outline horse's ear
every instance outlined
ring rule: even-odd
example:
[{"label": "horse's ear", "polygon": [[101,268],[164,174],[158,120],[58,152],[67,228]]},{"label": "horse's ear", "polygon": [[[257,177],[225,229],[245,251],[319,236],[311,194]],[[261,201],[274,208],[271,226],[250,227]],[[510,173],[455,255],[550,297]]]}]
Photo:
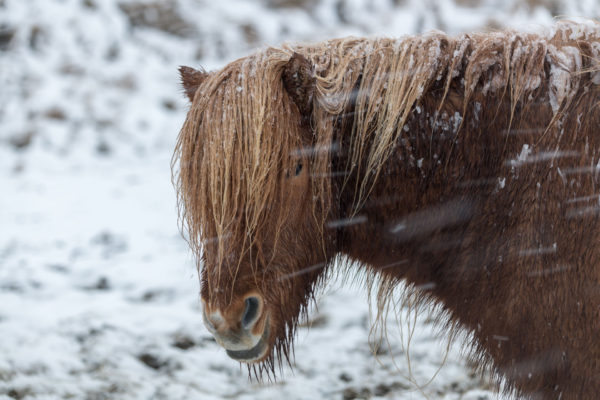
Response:
[{"label": "horse's ear", "polygon": [[315,90],[315,80],[314,67],[310,61],[299,53],[294,53],[284,68],[282,76],[284,87],[294,102],[295,102],[303,116],[308,116],[312,111],[313,97]]},{"label": "horse's ear", "polygon": [[182,84],[185,92],[190,101],[193,101],[195,93],[200,85],[205,79],[208,75],[203,69],[197,70],[193,68],[185,66],[180,66],[179,71],[181,79]]}]

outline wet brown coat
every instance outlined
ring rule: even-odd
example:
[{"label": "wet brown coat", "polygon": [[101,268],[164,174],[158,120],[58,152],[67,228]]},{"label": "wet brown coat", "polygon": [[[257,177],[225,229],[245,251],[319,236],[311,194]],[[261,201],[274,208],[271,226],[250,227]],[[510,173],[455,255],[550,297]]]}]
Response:
[{"label": "wet brown coat", "polygon": [[[278,70],[288,97],[280,99],[284,106],[291,100],[295,107],[280,118],[288,118],[300,132],[294,147],[318,149],[314,152],[292,151],[282,159],[277,182],[281,182],[281,199],[268,207],[287,222],[261,237],[262,252],[277,262],[240,257],[234,272],[216,254],[221,251],[239,255],[240,247],[217,237],[218,245],[205,247],[202,297],[209,305],[228,307],[236,302],[234,292],[263,291],[267,310],[271,306],[271,346],[286,358],[298,316],[305,308],[314,288],[341,253],[393,284],[404,280],[421,291],[423,300],[440,303],[450,316],[452,324],[472,332],[474,353],[481,366],[490,366],[515,394],[534,399],[594,399],[600,391],[600,190],[600,111],[597,107],[600,97],[596,74],[600,34],[573,39],[558,32],[551,45],[575,47],[581,54],[581,64],[569,72],[572,91],[555,102],[551,97],[561,93],[552,77],[558,76],[544,46],[535,67],[519,63],[520,70],[494,89],[485,89],[485,84],[511,68],[506,64],[489,64],[476,75],[477,40],[462,49],[468,62],[449,63],[443,79],[428,78],[423,92],[408,96],[408,111],[387,137],[363,134],[362,148],[355,143],[357,121],[369,112],[359,104],[365,76],[358,75],[346,91],[350,97],[337,114],[327,113],[326,77],[320,74],[318,49],[297,46],[295,55]],[[192,168],[186,176],[186,163],[198,156],[198,149],[187,152],[203,133],[199,108],[193,108],[183,129],[175,160],[184,163],[176,180],[185,224],[206,243],[213,223],[194,211],[199,193]],[[510,61],[521,45],[504,37],[500,54]],[[361,149],[373,149],[381,139],[387,145],[374,159],[357,156]],[[289,180],[289,170],[298,163],[299,153],[306,167],[299,180]],[[364,131],[379,132],[389,120],[367,119]],[[330,126],[326,152],[320,151],[324,125]],[[544,76],[538,85],[531,85],[521,77]],[[221,279],[222,268],[228,268],[230,279]],[[273,367],[274,350],[264,361]],[[192,84],[203,88],[196,76]],[[214,207],[202,215],[215,215]]]}]

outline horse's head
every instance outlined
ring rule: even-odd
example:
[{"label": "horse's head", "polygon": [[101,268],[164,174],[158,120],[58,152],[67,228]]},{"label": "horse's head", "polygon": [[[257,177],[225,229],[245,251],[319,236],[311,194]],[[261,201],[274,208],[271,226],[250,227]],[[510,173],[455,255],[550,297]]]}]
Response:
[{"label": "horse's head", "polygon": [[184,67],[180,70],[185,91],[193,103],[180,134],[174,158],[175,178],[182,221],[192,248],[198,257],[201,274],[201,296],[205,324],[231,358],[247,363],[262,362],[261,366],[271,370],[283,359],[288,359],[296,324],[311,299],[315,285],[323,275],[331,256],[324,221],[331,207],[324,193],[323,177],[314,170],[325,164],[322,152],[316,151],[319,145],[311,128],[311,115],[315,80],[310,62],[302,56],[269,49],[265,54],[241,59],[216,72],[208,73]]}]

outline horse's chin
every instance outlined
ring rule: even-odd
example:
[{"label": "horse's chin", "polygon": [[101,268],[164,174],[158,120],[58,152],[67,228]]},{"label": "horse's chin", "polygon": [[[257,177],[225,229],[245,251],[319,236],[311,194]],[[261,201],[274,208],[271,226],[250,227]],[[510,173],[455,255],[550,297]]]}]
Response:
[{"label": "horse's chin", "polygon": [[261,361],[266,358],[269,352],[269,333],[270,335],[269,326],[269,321],[267,317],[264,330],[260,338],[256,344],[250,349],[236,350],[232,350],[226,349],[226,352],[229,357],[237,361],[245,363],[256,363]]}]

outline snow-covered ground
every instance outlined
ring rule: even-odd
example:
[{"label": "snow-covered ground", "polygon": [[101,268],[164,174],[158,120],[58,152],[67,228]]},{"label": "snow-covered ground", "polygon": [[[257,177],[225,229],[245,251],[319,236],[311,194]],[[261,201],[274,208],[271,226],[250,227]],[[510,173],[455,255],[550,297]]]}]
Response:
[{"label": "snow-covered ground", "polygon": [[[325,289],[307,327],[299,329],[294,370],[284,368],[277,382],[261,384],[248,380],[247,371],[225,355],[202,325],[199,309],[199,285],[193,259],[178,231],[174,193],[170,181],[170,155],[187,106],[178,83],[177,66],[186,65],[216,68],[261,46],[289,41],[319,40],[343,35],[399,35],[439,28],[450,32],[501,27],[508,22],[513,26],[550,25],[553,15],[600,17],[598,0],[567,1],[445,0],[168,0],[164,1],[94,0],[0,0],[0,399],[350,399],[377,398],[400,399],[492,399],[495,395],[472,373],[456,344],[447,352],[444,338],[436,338],[429,317],[420,317],[407,349],[408,316],[400,312],[400,322],[389,321],[390,350],[372,355],[367,294],[361,286],[337,282]],[[429,385],[419,388],[437,375]]]}]

